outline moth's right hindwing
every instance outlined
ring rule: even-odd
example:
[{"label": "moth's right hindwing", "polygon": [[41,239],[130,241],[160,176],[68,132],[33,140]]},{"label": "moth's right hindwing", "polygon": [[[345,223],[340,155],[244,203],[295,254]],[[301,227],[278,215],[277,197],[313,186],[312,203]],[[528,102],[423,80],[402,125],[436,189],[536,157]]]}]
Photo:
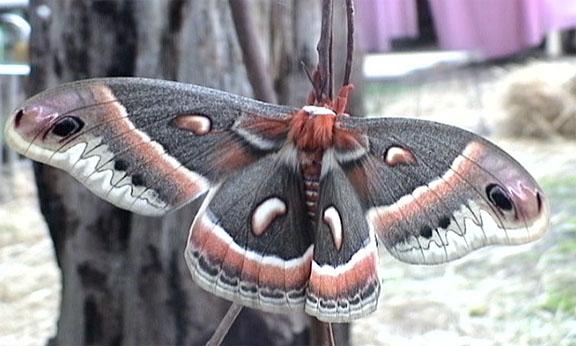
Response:
[{"label": "moth's right hindwing", "polygon": [[375,236],[364,216],[364,209],[352,185],[340,167],[335,167],[321,177],[319,194],[317,218],[314,243],[315,247],[305,309],[307,313],[327,322],[347,322],[368,314],[376,310],[380,287],[377,268],[378,264],[378,255]]},{"label": "moth's right hindwing", "polygon": [[215,90],[173,82],[134,78],[113,78],[88,80],[66,84],[42,93],[27,101],[11,115],[7,128],[7,140],[16,150],[33,159],[66,170],[96,194],[117,206],[147,215],[161,215],[206,193],[213,184],[234,171],[259,159],[264,155],[278,149],[282,142],[282,131],[266,138],[266,132],[258,131],[258,126],[264,118],[280,121],[293,109],[286,107],[270,105]]}]

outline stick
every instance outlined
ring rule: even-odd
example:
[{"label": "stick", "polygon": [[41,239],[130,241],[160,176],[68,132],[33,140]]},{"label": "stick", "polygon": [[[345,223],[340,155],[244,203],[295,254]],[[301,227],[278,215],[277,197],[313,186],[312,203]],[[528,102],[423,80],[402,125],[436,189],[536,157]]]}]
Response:
[{"label": "stick", "polygon": [[316,90],[316,95],[318,103],[323,103],[333,96],[327,92],[331,89],[331,81],[332,77],[330,74],[330,52],[332,36],[332,22],[333,4],[332,0],[323,0],[321,30],[320,37],[317,46],[317,50],[319,58],[317,70],[319,74],[320,83],[314,86]]},{"label": "stick", "polygon": [[206,344],[206,346],[220,346],[224,338],[227,334],[229,330],[241,311],[243,306],[236,303],[232,303],[230,307],[213,334]]},{"label": "stick", "polygon": [[347,54],[343,84],[343,86],[350,84],[350,78],[352,70],[353,55],[354,45],[354,29],[355,31],[354,22],[354,7],[353,0],[346,0],[347,29]]},{"label": "stick", "polygon": [[253,15],[254,11],[247,0],[229,0],[229,4],[237,35],[243,57],[243,60],[247,70],[248,77],[254,93],[254,97],[259,100],[271,103],[277,103],[277,98],[270,75],[267,70],[260,38],[257,31]]},{"label": "stick", "polygon": [[327,346],[335,346],[334,336],[331,323],[323,322],[312,316],[311,330],[312,328],[311,335],[310,345]]}]

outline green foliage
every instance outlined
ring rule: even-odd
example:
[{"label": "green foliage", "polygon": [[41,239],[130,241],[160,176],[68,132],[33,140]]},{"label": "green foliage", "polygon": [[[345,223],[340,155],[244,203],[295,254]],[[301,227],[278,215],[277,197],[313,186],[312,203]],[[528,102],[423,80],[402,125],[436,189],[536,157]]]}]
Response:
[{"label": "green foliage", "polygon": [[18,232],[18,228],[12,225],[8,224],[0,224],[0,234],[7,234],[5,233],[13,234],[17,232]]},{"label": "green foliage", "polygon": [[562,219],[558,220],[561,224],[562,232],[576,233],[576,175],[568,175],[564,176],[546,177],[539,180],[539,182],[548,198],[553,214],[560,215]]},{"label": "green foliage", "polygon": [[542,307],[544,309],[555,313],[559,311],[565,313],[576,316],[576,287],[569,287],[564,286],[560,287],[555,287],[547,293],[547,298]]},{"label": "green foliage", "polygon": [[[557,251],[564,254],[576,254],[576,239],[570,239],[563,241],[559,244],[558,243]],[[574,287],[575,291],[576,291],[576,286]]]},{"label": "green foliage", "polygon": [[487,315],[489,310],[488,305],[484,304],[482,305],[477,305],[470,308],[469,308],[468,312],[469,316],[474,317],[482,317]]}]

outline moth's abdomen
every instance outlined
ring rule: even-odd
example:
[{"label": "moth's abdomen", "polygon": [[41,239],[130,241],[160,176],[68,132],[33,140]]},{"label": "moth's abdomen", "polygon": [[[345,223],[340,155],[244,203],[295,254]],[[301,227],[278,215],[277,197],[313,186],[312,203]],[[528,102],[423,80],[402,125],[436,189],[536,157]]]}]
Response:
[{"label": "moth's abdomen", "polygon": [[304,184],[304,191],[306,207],[307,212],[309,217],[313,220],[315,219],[317,212],[317,206],[319,195],[319,175],[309,175],[303,174]]}]

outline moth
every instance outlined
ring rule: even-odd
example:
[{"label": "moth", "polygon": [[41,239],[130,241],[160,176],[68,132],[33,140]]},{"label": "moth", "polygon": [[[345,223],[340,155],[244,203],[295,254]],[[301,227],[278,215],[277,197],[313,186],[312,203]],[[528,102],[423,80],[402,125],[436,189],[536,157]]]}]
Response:
[{"label": "moth", "polygon": [[6,130],[7,141],[15,150],[37,161],[66,170],[97,195],[115,205],[141,214],[159,216],[204,196],[203,203],[192,224],[185,253],[186,261],[196,284],[219,296],[253,308],[274,312],[301,310],[326,322],[347,322],[375,311],[380,288],[377,263],[379,250],[385,249],[401,261],[418,264],[436,264],[456,259],[478,248],[495,244],[521,244],[541,237],[549,223],[549,204],[533,177],[508,154],[481,137],[456,127],[426,121],[396,118],[359,118],[322,106],[289,107],[269,104],[215,90],[176,82],[135,78],[109,78],[73,82],[41,93],[28,100],[9,117]]}]

